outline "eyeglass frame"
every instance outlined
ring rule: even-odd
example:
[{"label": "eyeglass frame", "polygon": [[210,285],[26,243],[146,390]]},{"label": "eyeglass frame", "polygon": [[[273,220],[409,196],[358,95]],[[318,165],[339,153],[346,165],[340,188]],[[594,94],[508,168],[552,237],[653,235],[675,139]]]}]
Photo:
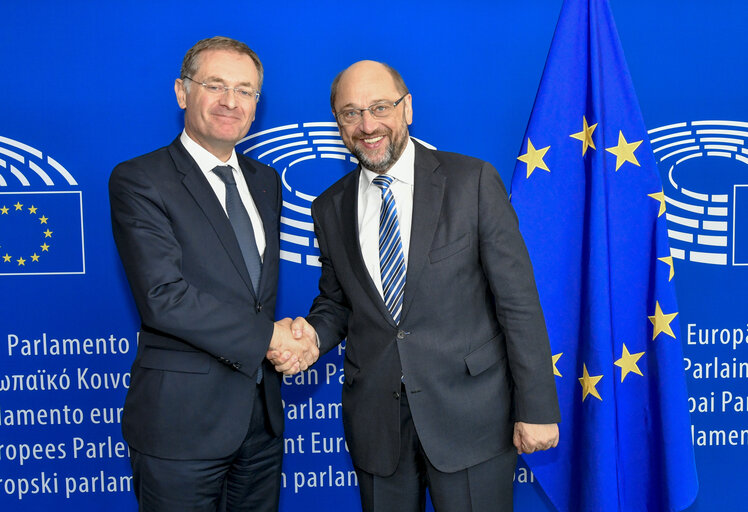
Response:
[{"label": "eyeglass frame", "polygon": [[[348,126],[352,126],[360,123],[363,118],[363,112],[368,111],[373,118],[380,119],[385,119],[391,115],[391,112],[384,116],[377,116],[372,109],[378,106],[385,105],[392,105],[393,110],[411,93],[408,91],[396,101],[392,102],[383,101],[372,104],[366,108],[349,108],[339,112],[334,113],[335,116],[341,124]],[[339,115],[345,112],[350,112],[354,111],[358,112],[358,118],[353,122],[341,121]]]},{"label": "eyeglass frame", "polygon": [[[260,92],[251,88],[241,87],[230,87],[223,85],[201,82],[198,81],[186,75],[181,80],[187,79],[203,87],[208,93],[219,95],[225,94],[229,91],[233,91],[236,97],[243,99],[249,100],[253,98],[255,102],[259,102]],[[244,94],[245,89],[251,91],[252,95],[248,96]],[[216,86],[222,88],[215,90],[211,88]]]}]

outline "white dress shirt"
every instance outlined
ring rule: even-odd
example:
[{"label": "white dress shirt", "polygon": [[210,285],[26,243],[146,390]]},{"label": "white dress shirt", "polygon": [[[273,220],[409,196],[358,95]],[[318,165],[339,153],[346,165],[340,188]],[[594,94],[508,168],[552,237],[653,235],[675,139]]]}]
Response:
[{"label": "white dress shirt", "polygon": [[[358,212],[359,241],[365,265],[379,293],[383,296],[379,256],[379,221],[382,198],[381,188],[371,182],[378,174],[363,167],[359,177]],[[415,151],[413,142],[409,139],[403,154],[385,175],[395,178],[390,187],[396,203],[399,225],[405,263],[407,268],[412,219],[414,179],[414,167]]]},{"label": "white dress shirt", "polygon": [[183,130],[180,140],[187,151],[194,160],[207,179],[225,212],[226,212],[226,187],[224,181],[212,170],[217,166],[223,166],[228,165],[232,167],[239,194],[243,204],[248,213],[251,220],[257,247],[261,260],[264,259],[264,253],[266,244],[263,224],[257,208],[252,198],[243,174],[240,170],[235,150],[232,151],[231,157],[227,161],[223,162],[192,139]]}]

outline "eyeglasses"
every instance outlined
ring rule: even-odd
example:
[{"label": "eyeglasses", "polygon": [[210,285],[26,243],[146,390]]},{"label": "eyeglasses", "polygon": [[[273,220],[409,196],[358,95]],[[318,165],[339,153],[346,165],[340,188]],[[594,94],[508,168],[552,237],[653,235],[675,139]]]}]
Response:
[{"label": "eyeglasses", "polygon": [[211,94],[217,95],[221,95],[230,91],[234,91],[238,98],[248,100],[253,99],[258,102],[260,95],[260,93],[248,87],[228,87],[219,82],[213,82],[207,83],[199,82],[188,76],[182,77],[202,86],[205,90]]},{"label": "eyeglasses", "polygon": [[342,110],[342,111],[335,113],[337,120],[344,125],[353,125],[357,124],[362,120],[364,111],[368,111],[374,118],[387,118],[393,113],[395,109],[409,93],[407,91],[404,95],[394,102],[382,102],[373,104],[366,108],[360,109],[355,108]]}]

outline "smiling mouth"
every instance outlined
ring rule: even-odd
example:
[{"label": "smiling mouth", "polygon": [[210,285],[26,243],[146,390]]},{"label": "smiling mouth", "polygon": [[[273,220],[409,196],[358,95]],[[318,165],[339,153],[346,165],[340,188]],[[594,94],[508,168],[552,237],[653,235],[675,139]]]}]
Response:
[{"label": "smiling mouth", "polygon": [[384,138],[383,136],[379,136],[375,137],[366,139],[362,139],[368,144],[373,144],[377,142],[378,142]]}]

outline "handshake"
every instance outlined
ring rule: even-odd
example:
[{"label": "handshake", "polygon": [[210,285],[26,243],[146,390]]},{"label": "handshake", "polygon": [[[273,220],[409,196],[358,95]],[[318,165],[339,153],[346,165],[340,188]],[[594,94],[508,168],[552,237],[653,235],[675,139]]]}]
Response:
[{"label": "handshake", "polygon": [[274,366],[275,370],[286,375],[293,375],[310,367],[319,358],[319,351],[315,329],[302,317],[298,317],[294,320],[287,318],[275,322],[273,334],[266,357]]}]

